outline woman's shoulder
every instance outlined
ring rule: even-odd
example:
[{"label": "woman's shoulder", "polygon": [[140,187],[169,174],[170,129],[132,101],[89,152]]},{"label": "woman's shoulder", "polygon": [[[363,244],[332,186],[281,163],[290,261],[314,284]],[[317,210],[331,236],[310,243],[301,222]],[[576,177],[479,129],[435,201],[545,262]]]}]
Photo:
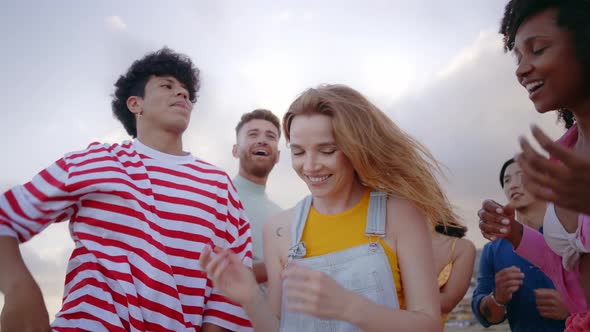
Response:
[{"label": "woman's shoulder", "polygon": [[265,241],[272,241],[272,239],[281,238],[290,238],[291,227],[293,220],[294,207],[284,210],[270,216],[267,223],[264,224],[263,228],[263,232],[265,237]]},{"label": "woman's shoulder", "polygon": [[427,223],[426,217],[418,207],[412,202],[403,198],[390,195],[387,201],[387,223],[394,229],[416,226],[414,224],[418,222]]},{"label": "woman's shoulder", "polygon": [[472,241],[469,240],[464,238],[458,238],[457,237],[455,246],[454,255],[457,257],[462,255],[467,256],[474,256],[476,252],[476,250],[475,246]]}]

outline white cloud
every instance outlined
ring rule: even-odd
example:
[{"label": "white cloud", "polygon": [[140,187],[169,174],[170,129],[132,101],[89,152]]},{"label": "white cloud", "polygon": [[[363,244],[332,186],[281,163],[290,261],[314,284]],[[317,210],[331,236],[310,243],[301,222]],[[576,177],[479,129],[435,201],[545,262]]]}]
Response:
[{"label": "white cloud", "polygon": [[115,30],[124,30],[127,28],[127,24],[124,21],[120,16],[110,16],[105,19],[106,24],[109,28]]},{"label": "white cloud", "polygon": [[482,54],[487,53],[493,54],[500,53],[502,49],[502,37],[494,30],[486,30],[480,32],[476,40],[470,45],[461,51],[442,69],[436,73],[436,77],[443,79],[451,75],[462,68],[468,66],[481,58]]},{"label": "white cloud", "polygon": [[282,24],[288,22],[291,18],[291,13],[288,11],[282,11],[273,15],[272,15],[271,19],[274,24]]},{"label": "white cloud", "polygon": [[564,131],[563,125],[556,125],[554,113],[541,115],[536,112],[525,91],[517,82],[514,75],[514,63],[510,55],[504,53],[498,36],[489,31],[484,31],[467,47],[454,58],[429,85],[416,93],[403,97],[390,108],[391,117],[403,128],[423,142],[448,169],[449,182],[445,185],[451,201],[457,208],[470,230],[468,235],[479,247],[485,243],[478,230],[476,213],[484,199],[490,198],[505,202],[497,177],[502,163],[520,150],[517,141],[519,135],[530,136],[529,125],[536,122],[553,137],[557,139]]}]

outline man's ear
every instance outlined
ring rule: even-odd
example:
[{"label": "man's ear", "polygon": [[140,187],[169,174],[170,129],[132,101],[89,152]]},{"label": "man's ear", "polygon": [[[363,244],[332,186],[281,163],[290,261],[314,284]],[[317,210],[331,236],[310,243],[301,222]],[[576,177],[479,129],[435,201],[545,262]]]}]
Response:
[{"label": "man's ear", "polygon": [[275,165],[278,164],[279,160],[280,160],[280,156],[281,152],[280,150],[277,150],[277,157],[275,163]]},{"label": "man's ear", "polygon": [[126,104],[129,111],[136,115],[142,115],[143,111],[143,100],[141,97],[135,96],[130,96],[127,100]]},{"label": "man's ear", "polygon": [[236,144],[234,144],[232,148],[232,154],[234,158],[238,158],[238,145]]}]

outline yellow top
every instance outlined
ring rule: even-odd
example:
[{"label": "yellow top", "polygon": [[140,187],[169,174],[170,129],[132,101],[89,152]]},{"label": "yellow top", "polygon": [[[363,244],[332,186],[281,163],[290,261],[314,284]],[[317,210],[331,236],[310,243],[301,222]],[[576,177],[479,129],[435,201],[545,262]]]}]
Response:
[{"label": "yellow top", "polygon": [[[438,275],[438,281],[437,279],[439,289],[441,289],[447,283],[449,279],[451,274],[454,261],[453,259],[454,251],[457,240],[457,238],[456,237],[453,241],[451,249],[451,259],[441,270]],[[444,324],[448,319],[448,314],[443,314],[442,313],[441,318],[443,325],[443,332],[444,330]]]},{"label": "yellow top", "polygon": [[[334,215],[327,215],[321,214],[311,207],[301,239],[306,244],[306,257],[313,257],[344,250],[353,247],[369,243],[370,239],[365,234],[366,222],[368,211],[370,195],[370,191],[368,189],[358,204],[352,208],[342,213]],[[384,249],[386,255],[391,268],[397,292],[400,308],[405,309],[405,304],[397,255],[383,240],[379,239],[379,242]]]},{"label": "yellow top", "polygon": [[438,275],[438,285],[439,289],[443,287],[448,281],[450,277],[453,265],[454,262],[452,258],[454,254],[454,251],[457,240],[457,238],[456,237],[453,241],[451,249],[451,259],[441,270]]}]

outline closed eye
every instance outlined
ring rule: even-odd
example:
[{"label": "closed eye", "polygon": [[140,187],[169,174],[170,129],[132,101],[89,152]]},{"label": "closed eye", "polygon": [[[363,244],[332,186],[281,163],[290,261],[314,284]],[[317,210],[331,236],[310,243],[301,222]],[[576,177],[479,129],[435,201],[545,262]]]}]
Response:
[{"label": "closed eye", "polygon": [[549,47],[542,47],[537,49],[536,49],[531,52],[535,55],[540,55]]}]

